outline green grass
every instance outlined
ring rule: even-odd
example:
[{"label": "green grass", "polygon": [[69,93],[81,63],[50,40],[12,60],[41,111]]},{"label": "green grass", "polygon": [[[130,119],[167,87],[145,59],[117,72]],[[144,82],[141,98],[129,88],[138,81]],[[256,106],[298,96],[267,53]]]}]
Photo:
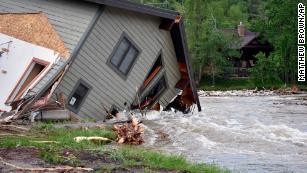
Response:
[{"label": "green grass", "polygon": [[[144,148],[121,145],[115,149],[111,149],[111,147],[104,147],[103,145],[99,145],[86,141],[78,143],[73,140],[74,137],[81,136],[99,136],[108,138],[113,140],[116,138],[116,134],[112,130],[108,129],[56,129],[49,123],[42,123],[37,125],[28,132],[26,136],[10,136],[0,139],[0,147],[4,148],[23,147],[35,147],[40,149],[40,157],[53,164],[67,164],[77,166],[80,164],[80,160],[73,155],[64,157],[62,152],[68,150],[78,152],[87,150],[87,151],[91,150],[94,153],[106,154],[115,163],[110,163],[102,165],[100,170],[104,172],[112,172],[112,169],[117,168],[143,168],[144,172],[159,172],[159,170],[179,171],[183,172],[200,173],[206,172],[207,173],[226,173],[231,171],[219,168],[217,165],[207,164],[195,164],[187,161],[184,157],[176,155],[167,155],[152,151],[146,150]],[[34,141],[54,141],[59,142],[50,144],[42,143],[37,143]]]},{"label": "green grass", "polygon": [[227,173],[231,171],[224,169],[222,169],[216,165],[212,164],[200,164],[192,163],[186,160],[183,156],[175,155],[168,155],[143,149],[138,148],[131,146],[129,147],[123,147],[118,151],[120,155],[122,155],[123,160],[125,160],[124,164],[129,167],[130,166],[145,166],[149,168],[156,169],[177,170],[177,171],[199,173],[203,172],[210,173]]},{"label": "green grass", "polygon": [[[107,129],[106,130],[100,129],[63,129],[65,128],[56,129],[52,127],[52,124],[46,123],[42,123],[31,129],[27,136],[9,136],[4,139],[6,140],[0,140],[0,147],[9,147],[28,146],[32,146],[40,148],[44,148],[52,146],[57,149],[88,149],[95,148],[98,146],[91,142],[87,141],[83,141],[79,143],[75,142],[73,138],[80,136],[85,136],[87,137],[92,136],[96,136],[105,137],[113,140],[116,138],[116,134],[112,131]],[[58,142],[51,145],[43,143],[38,143],[35,141],[55,141]]]}]

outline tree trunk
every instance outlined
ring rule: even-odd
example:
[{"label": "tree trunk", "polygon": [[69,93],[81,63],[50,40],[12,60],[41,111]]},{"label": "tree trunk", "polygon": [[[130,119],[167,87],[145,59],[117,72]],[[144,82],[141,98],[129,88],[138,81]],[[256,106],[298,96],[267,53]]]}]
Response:
[{"label": "tree trunk", "polygon": [[201,81],[202,77],[202,66],[199,67],[199,68],[197,81],[196,82],[198,85]]},{"label": "tree trunk", "polygon": [[215,70],[212,62],[210,64],[211,68],[211,72],[212,80],[211,82],[213,87],[215,84]]}]

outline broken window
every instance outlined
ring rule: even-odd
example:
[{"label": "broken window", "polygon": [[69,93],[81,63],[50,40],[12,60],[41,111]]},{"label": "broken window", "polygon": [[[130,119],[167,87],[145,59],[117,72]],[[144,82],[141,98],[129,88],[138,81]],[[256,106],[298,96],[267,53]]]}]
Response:
[{"label": "broken window", "polygon": [[158,79],[146,93],[141,96],[140,101],[140,105],[139,105],[136,103],[134,103],[131,107],[132,109],[136,109],[140,107],[142,109],[152,106],[159,98],[162,94],[167,88],[166,77],[165,79],[165,74],[159,79]]},{"label": "broken window", "polygon": [[155,100],[166,90],[167,86],[165,76],[163,75],[158,81],[158,82],[154,84],[154,85],[146,95],[144,95],[141,99],[142,102],[148,100]]},{"label": "broken window", "polygon": [[112,53],[108,63],[113,69],[123,77],[126,78],[133,65],[137,58],[140,52],[136,45],[128,38],[126,34],[122,34],[124,35],[121,37],[119,42],[113,51],[113,53]]},{"label": "broken window", "polygon": [[90,88],[91,87],[82,80],[79,80],[79,81],[76,86],[68,100],[68,106],[73,112],[78,113],[78,112],[80,109],[82,104],[85,100],[85,99],[89,92]]},{"label": "broken window", "polygon": [[142,88],[141,86],[141,90],[142,90],[147,87],[150,82],[158,73],[161,70],[162,66],[162,57],[161,52],[160,52],[158,57],[151,69],[144,82]]}]

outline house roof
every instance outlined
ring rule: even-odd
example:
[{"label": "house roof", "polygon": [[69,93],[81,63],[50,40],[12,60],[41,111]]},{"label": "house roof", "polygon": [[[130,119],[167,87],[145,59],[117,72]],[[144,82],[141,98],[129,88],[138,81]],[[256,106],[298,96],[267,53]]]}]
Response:
[{"label": "house roof", "polygon": [[[248,31],[250,30],[246,30],[244,35],[239,43],[239,44],[232,45],[233,48],[240,49],[244,47],[250,43],[252,41],[259,36],[259,33]],[[222,31],[225,33],[229,33],[229,34],[233,33],[235,37],[236,36],[239,37],[237,30],[238,29],[223,29]]]},{"label": "house roof", "polygon": [[158,8],[151,6],[141,4],[133,2],[126,0],[82,0],[85,1],[90,2],[98,4],[105,5],[118,8],[125,9],[131,11],[137,12],[150,15],[159,17],[164,18],[173,19],[177,18],[175,17],[181,14],[175,11]]},{"label": "house roof", "polygon": [[[99,4],[103,7],[104,5],[118,8],[136,12],[150,15],[166,19],[170,19],[174,21],[180,13],[174,11],[161,9],[154,7],[136,3],[130,1],[124,0],[82,0],[84,1]],[[172,28],[171,33],[177,57],[183,58],[187,66],[190,81],[190,85],[192,89],[193,95],[197,105],[199,111],[201,111],[201,108],[197,91],[194,79],[192,68],[189,57],[185,32],[183,21],[183,17],[179,23],[174,24]],[[102,10],[98,10],[97,14],[94,17],[87,30],[82,37],[79,42],[77,46],[72,53],[70,57],[70,60],[65,63],[68,64],[72,64],[83,44],[97,21],[99,17]],[[32,102],[40,98],[51,85],[54,80],[59,74],[54,74],[42,89],[37,94],[34,98]],[[65,65],[58,71],[60,72],[67,65]]]},{"label": "house roof", "polygon": [[69,52],[64,45],[64,43],[47,19],[49,18],[42,13],[0,13],[0,33],[2,33],[24,41],[37,45],[53,50],[59,53],[62,57],[67,58],[69,57]]}]

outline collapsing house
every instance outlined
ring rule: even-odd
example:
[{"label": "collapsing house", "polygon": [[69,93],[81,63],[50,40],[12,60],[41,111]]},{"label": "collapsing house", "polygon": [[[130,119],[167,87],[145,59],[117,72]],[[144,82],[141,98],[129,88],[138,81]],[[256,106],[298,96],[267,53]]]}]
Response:
[{"label": "collapsing house", "polygon": [[[39,45],[57,52],[59,56],[46,71],[43,66],[39,69],[34,78],[29,79],[22,75],[20,79],[30,81],[24,85],[24,90],[16,97],[10,97],[6,104],[10,106],[18,117],[36,111],[55,109],[67,109],[82,118],[104,119],[107,112],[117,111],[129,109],[145,109],[161,106],[165,108],[177,96],[176,100],[182,107],[191,107],[194,103],[201,110],[187,49],[183,20],[179,13],[138,4],[123,0],[86,0],[80,1],[58,0],[0,0],[0,16],[6,14],[39,14],[47,17],[54,30],[62,41],[67,51],[59,43],[55,48],[47,45]],[[23,39],[8,33],[9,36],[38,45],[38,43]],[[66,55],[70,58],[65,59]]]}]

